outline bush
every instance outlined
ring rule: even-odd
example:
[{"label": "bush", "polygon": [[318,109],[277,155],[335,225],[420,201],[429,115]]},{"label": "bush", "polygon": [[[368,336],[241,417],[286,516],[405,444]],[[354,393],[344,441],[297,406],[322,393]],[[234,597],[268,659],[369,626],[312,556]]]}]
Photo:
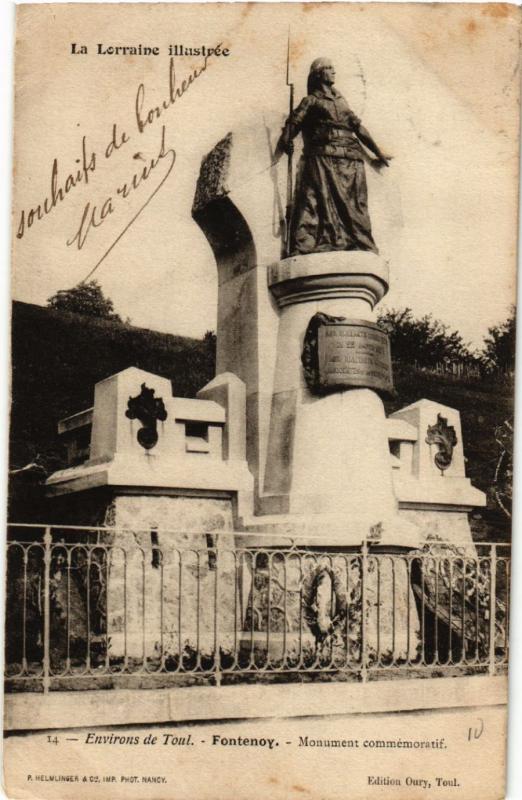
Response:
[{"label": "bush", "polygon": [[88,283],[81,283],[69,290],[61,290],[47,300],[48,307],[58,311],[69,312],[118,321],[121,321],[120,316],[114,312],[113,301],[105,297],[101,288],[95,279]]},{"label": "bush", "polygon": [[516,322],[516,308],[512,306],[509,317],[504,323],[488,328],[488,335],[485,339],[481,357],[482,362],[488,370],[492,370],[513,371],[515,366]]}]

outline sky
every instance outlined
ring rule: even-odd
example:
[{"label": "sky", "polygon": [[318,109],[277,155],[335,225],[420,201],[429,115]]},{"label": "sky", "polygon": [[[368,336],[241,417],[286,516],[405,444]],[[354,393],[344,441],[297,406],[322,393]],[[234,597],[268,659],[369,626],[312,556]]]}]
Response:
[{"label": "sky", "polygon": [[[114,6],[92,6],[92,14],[80,23],[77,6],[62,6],[59,16],[42,7],[39,14],[21,16],[17,68],[13,218],[15,235],[24,211],[26,221],[23,238],[13,240],[12,294],[15,299],[40,304],[59,289],[69,288],[85,278],[112,244],[118,240],[94,274],[120,315],[143,327],[197,337],[216,327],[217,277],[213,253],[190,213],[201,159],[229,130],[238,135],[268,123],[274,136],[287,111],[286,56],[288,28],[291,32],[291,73],[298,101],[304,93],[309,63],[321,54],[332,59],[337,69],[337,86],[382,148],[394,156],[390,169],[378,174],[367,167],[370,213],[378,246],[390,263],[390,291],[382,304],[389,308],[411,307],[417,316],[429,313],[459,331],[473,347],[479,346],[489,326],[504,321],[514,300],[517,217],[517,41],[515,16],[503,6],[492,12],[489,6],[349,6],[341,10],[330,4],[302,11],[296,4],[280,6],[276,17],[270,5],[242,7],[235,4],[206,11],[204,26],[188,6],[149,6],[145,29],[137,7],[118,14]],[[168,93],[168,44],[179,42],[194,46],[219,42],[229,46],[231,56],[215,58],[180,100],[142,134],[137,132],[134,105],[138,85],[143,82],[146,108],[160,102]],[[58,160],[58,185],[81,157],[82,136],[97,158],[96,169],[44,218],[27,227],[28,211],[49,196],[53,161]],[[105,200],[158,152],[163,122],[168,146],[176,150],[175,164],[160,190],[142,207],[164,175],[166,161],[125,201],[116,197],[113,212],[100,224],[99,214]],[[97,43],[107,46],[139,43],[160,46],[160,57],[96,55]],[[73,239],[87,204],[97,207],[99,225],[90,229],[82,250],[66,241]],[[113,124],[129,133],[132,140],[104,159]],[[197,58],[175,59],[178,83],[202,62]],[[86,44],[88,55],[71,55],[71,42]],[[285,183],[285,161],[279,164],[279,184]],[[118,238],[137,212],[136,221]],[[263,264],[262,241],[257,256]]]}]

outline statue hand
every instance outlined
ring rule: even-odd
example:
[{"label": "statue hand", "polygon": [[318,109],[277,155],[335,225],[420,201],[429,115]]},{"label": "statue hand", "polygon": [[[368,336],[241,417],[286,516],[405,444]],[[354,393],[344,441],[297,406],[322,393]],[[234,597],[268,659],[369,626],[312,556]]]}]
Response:
[{"label": "statue hand", "polygon": [[294,145],[292,141],[285,141],[283,137],[281,137],[278,142],[275,150],[273,162],[274,164],[278,162],[284,153],[288,155],[292,154],[294,150]]},{"label": "statue hand", "polygon": [[274,165],[278,163],[283,155],[284,152],[282,148],[278,145],[274,153],[273,158],[272,165]]},{"label": "statue hand", "polygon": [[389,155],[382,154],[373,160],[372,164],[376,169],[380,169],[383,167],[387,167],[390,165],[389,163],[393,157]]}]

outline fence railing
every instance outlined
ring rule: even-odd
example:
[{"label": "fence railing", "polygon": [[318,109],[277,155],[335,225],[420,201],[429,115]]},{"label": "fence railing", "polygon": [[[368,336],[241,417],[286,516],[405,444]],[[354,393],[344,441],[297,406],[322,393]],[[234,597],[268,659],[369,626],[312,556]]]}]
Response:
[{"label": "fence railing", "polygon": [[409,374],[412,370],[429,375],[443,377],[448,380],[457,382],[464,381],[478,382],[487,381],[512,381],[514,377],[514,370],[507,367],[487,367],[486,365],[457,360],[448,359],[428,365],[415,360],[403,360],[399,358],[392,358],[394,370],[406,369]]},{"label": "fence railing", "polygon": [[249,537],[228,532],[183,533],[162,531],[10,525],[7,546],[7,577],[6,686],[10,691],[184,685],[202,682],[301,680],[367,680],[402,676],[452,675],[502,671],[508,665],[510,552],[507,544],[479,544],[460,547],[436,541],[414,551],[384,552],[368,541],[357,548],[327,548],[321,542],[303,547],[298,542],[279,547],[248,546]]}]

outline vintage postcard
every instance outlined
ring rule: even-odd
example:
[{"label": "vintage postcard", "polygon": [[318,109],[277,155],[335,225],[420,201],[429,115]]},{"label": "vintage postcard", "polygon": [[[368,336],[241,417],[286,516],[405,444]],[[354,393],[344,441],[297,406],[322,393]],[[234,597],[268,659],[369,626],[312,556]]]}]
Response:
[{"label": "vintage postcard", "polygon": [[510,603],[514,358],[519,159],[519,7],[509,4],[339,3],[50,4],[17,6],[12,221],[12,353],[8,523],[5,549],[4,789],[8,798],[35,800],[229,800],[371,800],[375,798],[495,800],[505,794]]}]

